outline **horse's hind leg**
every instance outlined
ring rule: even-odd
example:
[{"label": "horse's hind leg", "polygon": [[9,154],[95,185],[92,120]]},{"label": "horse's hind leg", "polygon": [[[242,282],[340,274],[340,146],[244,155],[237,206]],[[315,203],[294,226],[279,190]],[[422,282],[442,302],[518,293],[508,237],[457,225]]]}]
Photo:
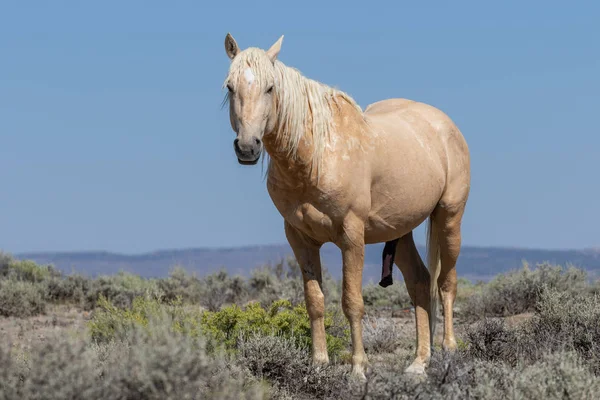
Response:
[{"label": "horse's hind leg", "polygon": [[440,203],[432,215],[433,222],[440,232],[439,236],[440,258],[441,264],[440,273],[437,281],[442,303],[444,315],[444,333],[442,347],[445,350],[452,351],[456,349],[457,345],[454,334],[453,323],[453,307],[457,291],[457,282],[456,263],[460,252],[461,244],[461,223],[464,212],[465,203],[454,206],[450,206],[443,203]]},{"label": "horse's hind leg", "polygon": [[429,321],[430,299],[429,295],[430,275],[421,258],[415,245],[412,231],[401,238],[397,244],[395,262],[402,274],[410,297],[415,307],[416,331],[416,338],[417,344],[416,357],[412,364],[408,367],[407,372],[420,373],[424,373],[424,368],[430,357],[431,352],[430,343],[430,332]]}]

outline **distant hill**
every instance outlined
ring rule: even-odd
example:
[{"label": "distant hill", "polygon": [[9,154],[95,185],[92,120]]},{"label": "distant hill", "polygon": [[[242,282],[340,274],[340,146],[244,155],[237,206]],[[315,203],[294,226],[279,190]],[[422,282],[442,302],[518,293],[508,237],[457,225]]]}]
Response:
[{"label": "distant hill", "polygon": [[[215,271],[223,267],[233,274],[248,275],[253,268],[269,263],[274,263],[293,254],[288,244],[276,245],[210,249],[204,248],[165,250],[135,255],[120,254],[105,252],[55,252],[14,254],[16,258],[33,260],[39,263],[52,264],[59,269],[66,272],[76,271],[88,275],[113,274],[121,270],[147,277],[166,277],[173,266],[179,265],[192,272],[202,275]],[[600,250],[551,250],[463,246],[457,268],[459,276],[475,281],[480,280],[486,281],[496,275],[522,266],[524,260],[533,265],[545,261],[562,265],[572,264],[589,270],[591,277],[600,276]],[[364,280],[378,282],[383,244],[367,245],[365,259]],[[334,277],[341,278],[341,253],[333,244],[327,244],[321,250],[322,262]],[[419,246],[419,250],[423,256],[425,251],[423,246]]]}]

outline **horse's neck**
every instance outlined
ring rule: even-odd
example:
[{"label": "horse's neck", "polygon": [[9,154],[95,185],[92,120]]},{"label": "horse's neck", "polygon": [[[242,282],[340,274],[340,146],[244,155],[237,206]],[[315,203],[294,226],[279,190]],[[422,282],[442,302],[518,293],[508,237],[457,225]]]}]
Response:
[{"label": "horse's neck", "polygon": [[269,172],[269,176],[281,185],[292,187],[304,186],[309,185],[316,181],[316,171],[312,170],[313,150],[312,132],[306,132],[307,137],[301,140],[294,157],[291,156],[282,144],[276,137],[274,133],[267,135],[263,138],[263,142],[270,159]]},{"label": "horse's neck", "polygon": [[[306,128],[293,154],[290,155],[288,143],[286,141],[291,140],[291,135],[288,135],[281,121],[278,121],[274,130],[263,137],[264,146],[270,157],[270,176],[283,182],[290,181],[290,186],[296,187],[300,185],[307,186],[313,186],[319,183],[318,175],[321,171],[323,159],[315,158],[315,144],[321,146],[328,146],[329,144],[314,138],[310,123],[306,122]],[[331,114],[332,122],[336,122],[335,126],[343,131],[351,129],[362,120],[362,112],[358,110],[340,94],[339,96],[332,105]],[[315,160],[320,161],[320,165],[313,164]],[[336,131],[330,133],[337,135]],[[328,140],[327,136],[324,140]]]}]

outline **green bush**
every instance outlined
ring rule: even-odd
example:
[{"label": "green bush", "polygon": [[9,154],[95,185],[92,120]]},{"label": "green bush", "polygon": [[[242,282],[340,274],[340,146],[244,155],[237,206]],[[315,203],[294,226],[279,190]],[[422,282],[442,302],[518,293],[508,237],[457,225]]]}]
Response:
[{"label": "green bush", "polygon": [[[267,309],[263,308],[257,303],[251,303],[244,310],[236,305],[227,306],[216,312],[205,311],[201,312],[197,309],[186,309],[180,300],[164,303],[157,299],[146,296],[134,298],[131,308],[117,307],[102,296],[98,303],[98,307],[89,323],[91,337],[96,341],[105,342],[118,338],[126,337],[132,326],[147,327],[150,321],[165,314],[173,321],[175,330],[193,336],[204,334],[215,344],[229,350],[237,348],[238,340],[245,338],[252,334],[273,335],[294,339],[297,344],[304,347],[309,347],[311,343],[310,325],[306,309],[303,304],[294,307],[286,300],[277,301]],[[330,357],[338,356],[347,346],[349,338],[349,330],[343,317],[332,312],[328,312],[325,318],[326,338]]]},{"label": "green bush", "polygon": [[39,283],[11,279],[9,280],[0,280],[0,316],[25,318],[45,313],[46,308],[45,287]]},{"label": "green bush", "polygon": [[[202,328],[207,335],[215,339],[217,343],[222,343],[228,348],[235,348],[239,339],[247,337],[252,334],[280,336],[294,339],[298,345],[309,349],[311,343],[310,324],[307,311],[303,304],[294,306],[287,300],[275,301],[267,310],[257,303],[250,303],[244,310],[236,305],[226,307],[218,312],[203,312],[202,317]],[[349,329],[345,326],[340,328],[339,324],[346,321],[330,311],[325,316],[326,341],[330,357],[337,357],[347,346],[349,338]]]},{"label": "green bush", "polygon": [[112,340],[126,338],[130,331],[134,328],[148,329],[149,324],[156,319],[160,320],[169,319],[172,323],[172,329],[178,332],[185,333],[189,336],[198,337],[200,333],[201,313],[198,309],[187,310],[178,299],[165,303],[156,298],[149,296],[142,296],[134,298],[130,308],[117,307],[107,299],[101,296],[98,302],[98,309],[94,312],[92,320],[88,324],[91,337],[94,341],[107,343]]}]

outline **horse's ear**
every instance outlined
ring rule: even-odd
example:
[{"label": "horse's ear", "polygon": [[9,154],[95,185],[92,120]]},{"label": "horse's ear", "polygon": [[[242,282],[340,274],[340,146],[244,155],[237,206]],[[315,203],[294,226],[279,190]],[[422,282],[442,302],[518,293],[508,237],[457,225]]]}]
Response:
[{"label": "horse's ear", "polygon": [[225,39],[225,49],[227,54],[230,59],[233,59],[239,52],[239,48],[236,41],[230,33],[228,33]]},{"label": "horse's ear", "polygon": [[283,34],[271,47],[266,53],[273,63],[276,60],[279,53],[280,52],[283,39]]}]

